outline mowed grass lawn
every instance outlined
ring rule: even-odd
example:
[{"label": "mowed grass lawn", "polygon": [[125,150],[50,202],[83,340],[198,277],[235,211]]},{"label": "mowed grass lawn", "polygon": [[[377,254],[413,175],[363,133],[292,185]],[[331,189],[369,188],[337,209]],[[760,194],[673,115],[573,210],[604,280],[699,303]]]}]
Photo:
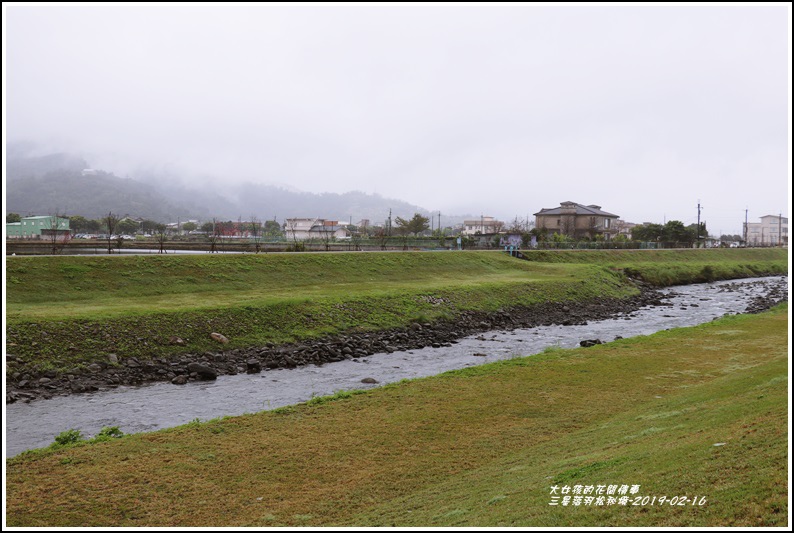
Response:
[{"label": "mowed grass lawn", "polygon": [[10,322],[60,319],[112,317],[147,313],[273,305],[277,303],[322,298],[340,299],[470,287],[483,284],[511,284],[587,276],[587,266],[526,263],[496,252],[368,253],[326,253],[237,255],[53,257],[14,257],[7,260],[7,318]]},{"label": "mowed grass lawn", "polygon": [[124,316],[248,307],[264,307],[303,300],[330,299],[336,300],[445,291],[451,292],[485,285],[513,287],[544,281],[592,281],[595,267],[616,272],[621,269],[660,285],[752,276],[762,273],[784,273],[788,270],[786,250],[766,249],[728,250],[528,251],[531,261],[516,260],[501,252],[385,252],[222,255],[8,257],[6,268],[6,319],[12,323],[54,320],[111,318]]},{"label": "mowed grass lawn", "polygon": [[[25,368],[7,368],[7,374],[48,371],[69,374],[74,369],[96,362],[106,363],[111,353],[119,360],[134,357],[144,360],[179,357],[218,349],[218,343],[210,337],[216,331],[230,339],[224,349],[247,349],[354,331],[373,331],[441,320],[451,320],[468,310],[486,312],[549,301],[582,301],[600,297],[623,298],[639,292],[620,272],[592,264],[553,264],[522,261],[498,252],[369,252],[248,255],[29,257],[7,258],[6,347]],[[181,338],[185,344],[173,344],[171,338]]]},{"label": "mowed grass lawn", "polygon": [[[341,398],[146,434],[131,435],[115,441],[22,455],[7,462],[7,521],[10,526],[708,526],[785,526],[788,520],[788,368],[787,307],[762,314],[732,317],[697,327],[673,330],[585,349],[560,350],[392,385]],[[639,485],[638,496],[706,498],[702,505],[550,506],[551,486]]]}]

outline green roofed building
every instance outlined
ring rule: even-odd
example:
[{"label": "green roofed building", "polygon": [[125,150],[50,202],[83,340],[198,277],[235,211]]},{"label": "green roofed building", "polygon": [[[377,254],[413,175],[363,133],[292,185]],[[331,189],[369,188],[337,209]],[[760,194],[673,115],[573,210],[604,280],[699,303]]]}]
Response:
[{"label": "green roofed building", "polygon": [[55,233],[58,237],[69,238],[70,234],[69,219],[64,217],[48,216],[33,216],[21,218],[20,222],[6,224],[6,237],[9,239],[34,239],[51,238]]}]

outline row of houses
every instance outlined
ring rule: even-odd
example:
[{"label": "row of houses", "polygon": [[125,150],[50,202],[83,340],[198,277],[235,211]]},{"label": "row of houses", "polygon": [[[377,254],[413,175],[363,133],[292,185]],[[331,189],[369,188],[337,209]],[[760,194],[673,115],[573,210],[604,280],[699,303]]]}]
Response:
[{"label": "row of houses", "polygon": [[[615,214],[605,211],[598,205],[585,205],[569,201],[561,203],[559,207],[544,208],[535,214],[535,227],[549,235],[560,233],[579,239],[601,236],[608,241],[619,235],[625,235],[630,238],[632,229],[640,224],[623,221]],[[748,246],[776,246],[788,244],[788,217],[767,215],[760,218],[759,223],[745,223],[744,240]],[[465,220],[463,233],[469,235],[502,233],[504,223],[489,217],[482,217],[478,220]]]},{"label": "row of houses", "polygon": [[[563,233],[579,238],[587,236],[592,238],[601,234],[607,240],[633,225],[618,224],[619,216],[602,210],[600,206],[592,205],[587,206],[573,202],[562,202],[559,208],[543,209],[534,215],[536,219],[536,227],[544,229],[549,233]],[[287,218],[284,227],[285,235],[288,240],[333,239],[343,239],[349,237],[347,226],[336,221],[317,218]],[[464,220],[461,234],[466,236],[485,235],[496,235],[505,233],[505,223],[491,216],[482,216],[478,219]]]},{"label": "row of houses", "polygon": [[[535,227],[545,230],[548,234],[561,233],[578,238],[602,236],[606,241],[621,233],[628,234],[636,224],[620,221],[618,215],[604,211],[601,206],[580,204],[575,202],[562,202],[559,207],[544,209],[535,214]],[[318,218],[292,218],[285,221],[284,228],[286,239],[294,240],[325,239],[329,238],[342,239],[349,237],[347,226],[341,224],[337,221]],[[482,216],[478,219],[464,220],[460,234],[467,236],[478,236],[497,235],[505,233],[506,227],[505,223],[491,216]]]},{"label": "row of houses", "polygon": [[[638,224],[621,221],[618,215],[605,211],[598,205],[586,205],[567,201],[554,208],[544,208],[535,214],[535,227],[549,235],[560,233],[579,239],[601,237],[608,241],[621,234],[630,237],[632,228]],[[351,237],[347,226],[336,220],[316,218],[287,218],[283,228],[287,240],[337,240]],[[66,239],[70,236],[69,219],[65,217],[49,216],[32,216],[22,218],[19,222],[6,224],[6,236],[11,239],[36,239],[56,237]],[[767,215],[760,218],[760,223],[745,223],[744,233],[746,244],[753,246],[775,246],[788,243],[788,217]],[[461,234],[468,236],[505,234],[505,223],[490,216],[482,216],[478,219],[464,221]],[[244,222],[224,223],[223,234],[245,236],[250,232],[252,223]],[[369,220],[361,220],[358,227],[369,227]],[[177,223],[169,226],[178,227]]]},{"label": "row of houses", "polygon": [[[619,220],[619,216],[602,210],[601,206],[593,205],[585,205],[569,201],[561,203],[559,207],[545,208],[534,214],[535,220],[535,227],[549,234],[560,233],[579,239],[586,237],[594,238],[600,234],[606,241],[619,234],[628,232],[635,224],[626,223]],[[469,236],[480,235],[491,235],[504,233],[505,223],[490,216],[483,216],[478,219],[465,220],[463,225],[462,234]]]}]

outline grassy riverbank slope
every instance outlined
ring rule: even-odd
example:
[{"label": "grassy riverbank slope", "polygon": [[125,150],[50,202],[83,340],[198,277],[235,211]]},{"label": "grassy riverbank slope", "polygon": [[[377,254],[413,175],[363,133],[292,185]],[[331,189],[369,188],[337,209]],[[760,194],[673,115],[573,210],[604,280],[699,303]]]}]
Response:
[{"label": "grassy riverbank slope", "polygon": [[529,260],[548,263],[589,264],[599,264],[608,268],[620,269],[631,277],[638,278],[658,287],[682,284],[708,282],[719,280],[788,272],[788,253],[787,249],[769,248],[745,249],[616,250],[568,251],[533,251],[525,252]]},{"label": "grassy riverbank slope", "polygon": [[[762,314],[729,317],[697,327],[672,330],[584,349],[560,350],[467,369],[283,409],[125,437],[116,441],[28,453],[7,462],[7,518],[9,526],[546,526],[785,526],[787,522],[787,307]],[[549,506],[551,486],[640,485],[629,505]],[[672,498],[689,497],[686,505],[669,505]]]},{"label": "grassy riverbank slope", "polygon": [[[209,334],[217,331],[230,339],[224,350],[287,342],[353,330],[374,330],[405,326],[413,321],[451,320],[465,310],[492,311],[550,301],[583,301],[599,297],[624,298],[638,292],[627,280],[625,273],[660,285],[787,272],[787,255],[781,250],[667,250],[655,251],[530,252],[530,261],[522,261],[498,252],[350,253],[243,255],[7,257],[7,351],[18,358],[13,373],[80,370],[92,362],[107,362],[109,357],[165,358],[219,349]],[[178,336],[185,344],[172,342]]]}]

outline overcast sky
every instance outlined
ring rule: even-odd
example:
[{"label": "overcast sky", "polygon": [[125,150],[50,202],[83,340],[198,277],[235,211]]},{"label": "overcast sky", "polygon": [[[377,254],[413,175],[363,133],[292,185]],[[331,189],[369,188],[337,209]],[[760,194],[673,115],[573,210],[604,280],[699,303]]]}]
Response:
[{"label": "overcast sky", "polygon": [[236,180],[286,184],[310,192],[372,191],[449,214],[488,214],[509,220],[568,200],[596,205],[631,222],[696,221],[698,199],[711,232],[740,233],[746,208],[752,220],[767,214],[788,213],[790,198],[791,7],[787,6],[663,6],[411,5],[315,5],[3,6],[5,126],[8,140],[32,140],[86,155],[95,166],[123,175],[144,164],[189,178],[212,175],[217,186]]}]

